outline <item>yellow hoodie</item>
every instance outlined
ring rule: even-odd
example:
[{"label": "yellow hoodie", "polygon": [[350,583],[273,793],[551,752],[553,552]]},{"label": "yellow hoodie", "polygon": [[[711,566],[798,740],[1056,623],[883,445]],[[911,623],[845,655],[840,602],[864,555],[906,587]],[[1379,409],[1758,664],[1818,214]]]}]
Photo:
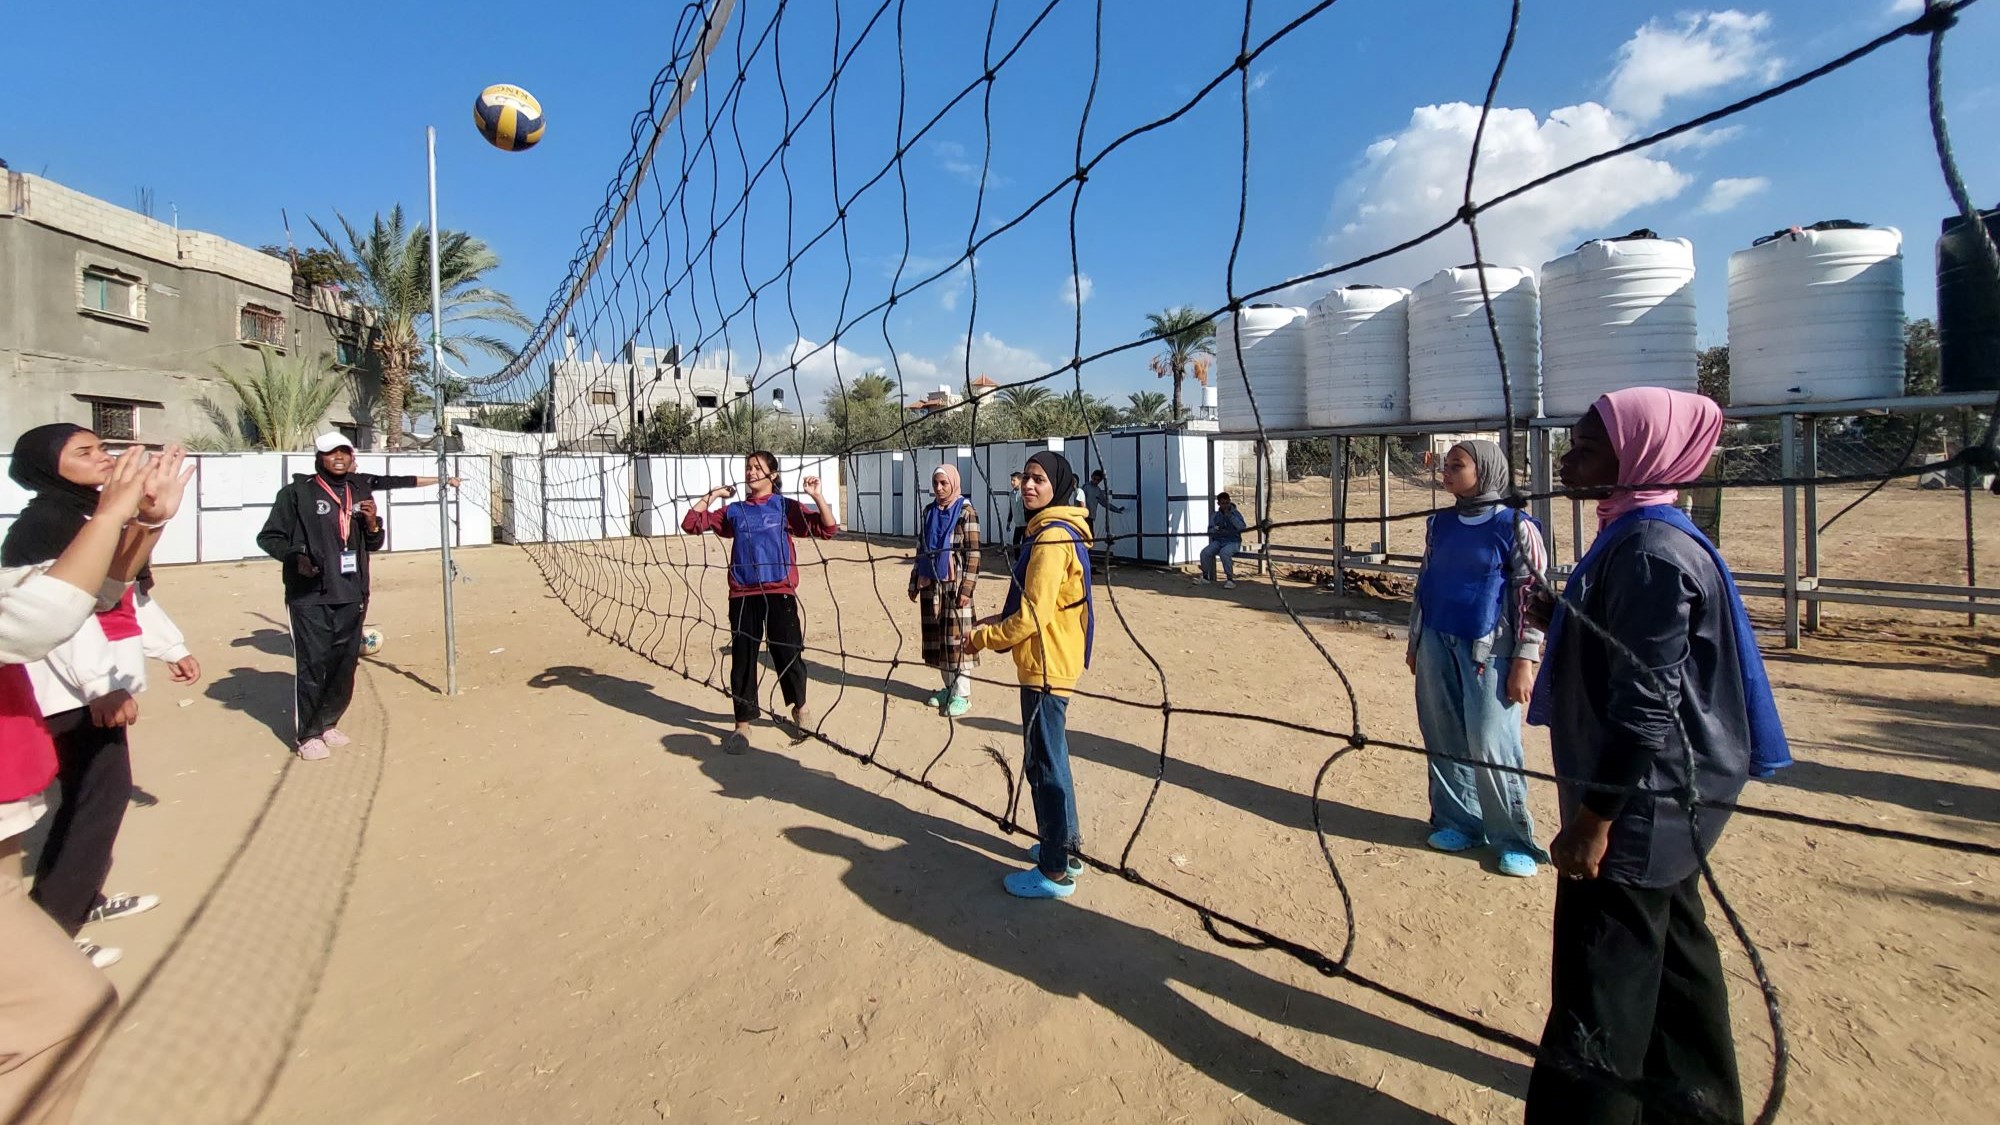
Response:
[{"label": "yellow hoodie", "polygon": [[1085,654],[1085,572],[1071,535],[1053,524],[1064,523],[1078,531],[1086,553],[1091,542],[1089,518],[1084,507],[1052,504],[1031,516],[1023,549],[1029,551],[1019,610],[996,624],[976,628],[967,639],[971,650],[1011,651],[1021,685],[1067,696],[1082,674]]}]

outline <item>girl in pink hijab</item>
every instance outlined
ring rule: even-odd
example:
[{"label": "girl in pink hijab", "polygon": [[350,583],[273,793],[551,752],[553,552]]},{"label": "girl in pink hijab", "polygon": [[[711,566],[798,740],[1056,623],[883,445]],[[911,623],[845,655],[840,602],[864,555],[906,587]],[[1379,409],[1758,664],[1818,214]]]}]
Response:
[{"label": "girl in pink hijab", "polygon": [[975,626],[974,596],[980,564],[981,533],[976,508],[962,493],[961,477],[955,465],[941,464],[932,472],[931,487],[933,502],[924,508],[918,554],[908,584],[909,599],[919,603],[923,661],[942,673],[943,687],[926,701],[950,717],[960,717],[970,712],[971,668],[978,664],[977,654],[966,652],[963,642]]},{"label": "girl in pink hijab", "polygon": [[1701,395],[1638,387],[1604,395],[1576,426],[1560,472],[1565,486],[1598,502],[1599,535],[1573,571],[1550,624],[1528,722],[1549,726],[1563,825],[1549,852],[1560,875],[1554,911],[1552,1001],[1526,1100],[1528,1125],[1653,1121],[1742,1121],[1743,1110],[1722,966],[1700,899],[1701,859],[1716,845],[1727,818],[1713,806],[1692,815],[1687,797],[1733,803],[1750,776],[1766,776],[1790,762],[1785,739],[1746,613],[1732,576],[1714,546],[1675,505],[1675,485],[1700,478],[1724,426],[1720,408]]}]

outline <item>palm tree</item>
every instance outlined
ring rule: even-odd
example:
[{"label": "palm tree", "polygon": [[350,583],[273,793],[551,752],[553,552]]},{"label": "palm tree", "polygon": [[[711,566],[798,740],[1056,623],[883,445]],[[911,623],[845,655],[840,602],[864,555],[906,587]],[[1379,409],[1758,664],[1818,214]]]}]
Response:
[{"label": "palm tree", "polygon": [[1127,413],[1131,422],[1142,425],[1157,425],[1170,420],[1168,396],[1159,392],[1145,391],[1133,393],[1127,397],[1131,407]]},{"label": "palm tree", "polygon": [[701,419],[696,424],[702,446],[710,452],[745,454],[764,447],[782,435],[773,418],[775,412],[773,408],[756,404],[750,397],[741,397]]},{"label": "palm tree", "polygon": [[286,357],[267,346],[258,346],[262,371],[247,376],[212,364],[239,401],[240,411],[236,418],[214,403],[204,403],[227,441],[234,431],[253,437],[259,446],[276,452],[307,449],[336,398],[349,387],[349,379],[335,368],[332,357],[324,354]]},{"label": "palm tree", "polygon": [[1043,386],[1012,386],[1000,390],[994,394],[1002,415],[1012,426],[1019,438],[1030,439],[1051,436],[1050,432],[1054,427],[1051,415],[1059,404],[1053,391]]},{"label": "palm tree", "polygon": [[1185,306],[1147,315],[1149,334],[1159,336],[1167,351],[1150,359],[1150,366],[1157,376],[1172,379],[1172,418],[1177,421],[1186,415],[1182,393],[1184,379],[1190,374],[1205,385],[1208,371],[1208,358],[1214,354],[1216,325],[1193,307]]},{"label": "palm tree", "polygon": [[[315,219],[312,225],[330,249],[340,256],[339,278],[352,300],[362,307],[371,331],[368,346],[377,355],[382,378],[382,421],[391,449],[398,443],[402,430],[402,416],[413,373],[425,366],[428,339],[418,326],[430,318],[429,239],[427,224],[409,225],[399,204],[386,217],[375,215],[371,227],[363,232],[336,212],[345,245]],[[444,326],[481,322],[528,330],[534,325],[505,294],[484,284],[486,277],[500,264],[497,255],[482,241],[463,232],[444,231],[438,240],[439,276],[443,326],[437,326],[444,354],[463,364],[474,351],[502,360],[512,359],[516,350],[496,337],[471,331],[444,331]]]}]

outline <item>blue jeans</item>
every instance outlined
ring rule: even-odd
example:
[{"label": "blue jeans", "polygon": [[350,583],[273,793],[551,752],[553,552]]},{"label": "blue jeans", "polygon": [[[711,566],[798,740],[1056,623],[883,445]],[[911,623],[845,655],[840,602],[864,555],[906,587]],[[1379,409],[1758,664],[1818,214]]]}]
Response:
[{"label": "blue jeans", "polygon": [[1066,735],[1067,697],[1024,686],[1020,689],[1022,721],[1026,750],[1023,773],[1030,788],[1040,839],[1039,867],[1043,874],[1055,881],[1068,877],[1069,855],[1080,846],[1075,794]]},{"label": "blue jeans", "polygon": [[1216,558],[1221,558],[1224,573],[1229,580],[1233,580],[1233,561],[1240,549],[1240,542],[1210,542],[1200,553],[1201,572],[1204,579],[1214,582]]},{"label": "blue jeans", "polygon": [[[1420,729],[1427,751],[1519,768],[1525,760],[1521,734],[1521,706],[1505,699],[1506,662],[1491,662],[1482,669],[1472,659],[1473,641],[1424,628],[1418,641],[1416,697]],[[1524,853],[1545,861],[1547,855],[1534,844],[1534,826],[1527,806],[1525,778],[1518,774],[1471,766],[1465,762],[1430,756],[1429,763],[1430,824],[1433,830],[1454,829],[1475,840],[1483,838],[1495,851]]]}]

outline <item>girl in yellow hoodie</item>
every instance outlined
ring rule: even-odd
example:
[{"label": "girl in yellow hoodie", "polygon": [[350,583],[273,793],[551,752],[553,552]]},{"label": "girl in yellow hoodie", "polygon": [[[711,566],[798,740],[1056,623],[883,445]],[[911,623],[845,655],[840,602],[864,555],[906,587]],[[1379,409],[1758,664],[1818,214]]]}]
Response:
[{"label": "girl in yellow hoodie", "polygon": [[1047,450],[1031,456],[1022,475],[1022,498],[1029,516],[1024,547],[1017,555],[1003,614],[988,619],[966,637],[966,651],[1011,651],[1021,686],[1021,707],[1026,749],[1023,774],[1030,787],[1041,842],[1030,851],[1036,867],[1008,875],[1002,882],[1009,893],[1026,898],[1065,898],[1073,894],[1082,863],[1073,856],[1079,846],[1078,819],[1066,737],[1066,712],[1070,694],[1090,660],[1093,620],[1088,552],[1091,540],[1086,510],[1069,502],[1076,495],[1077,477],[1065,457]]}]

